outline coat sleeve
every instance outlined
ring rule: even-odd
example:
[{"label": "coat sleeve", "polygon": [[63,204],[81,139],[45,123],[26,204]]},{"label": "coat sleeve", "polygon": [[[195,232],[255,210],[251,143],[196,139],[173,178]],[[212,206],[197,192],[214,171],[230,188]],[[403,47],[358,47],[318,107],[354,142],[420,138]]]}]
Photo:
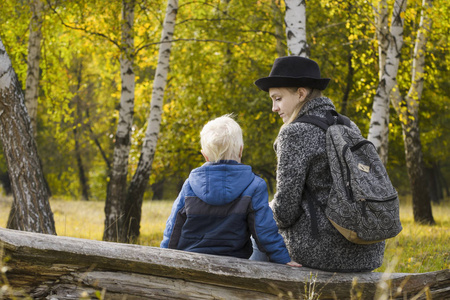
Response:
[{"label": "coat sleeve", "polygon": [[167,221],[163,236],[163,239],[160,245],[161,248],[174,248],[170,245],[177,245],[180,236],[180,232],[175,231],[180,231],[183,224],[180,224],[180,222],[184,223],[185,219],[181,218],[180,215],[181,212],[184,211],[186,189],[187,191],[188,180],[186,180],[178,196],[174,202],[172,208],[171,213]]},{"label": "coat sleeve", "polygon": [[284,127],[280,132],[277,138],[276,146],[277,160],[277,191],[270,205],[273,211],[275,220],[280,228],[288,228],[294,225],[304,212],[302,208],[301,204],[309,168],[313,162],[317,146],[317,134],[322,134],[319,128],[315,128],[314,125],[296,123]]},{"label": "coat sleeve", "polygon": [[279,234],[277,225],[273,217],[273,213],[268,204],[268,195],[266,183],[263,179],[258,178],[259,182],[252,198],[253,217],[249,217],[250,222],[249,226],[259,249],[267,254],[272,262],[283,264],[287,263],[291,261],[289,254],[282,236]]}]

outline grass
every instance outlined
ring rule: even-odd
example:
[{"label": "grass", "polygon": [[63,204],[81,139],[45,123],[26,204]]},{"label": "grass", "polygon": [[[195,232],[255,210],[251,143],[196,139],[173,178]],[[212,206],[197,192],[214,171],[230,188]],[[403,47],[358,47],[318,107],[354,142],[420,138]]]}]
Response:
[{"label": "grass", "polygon": [[401,198],[400,217],[403,228],[402,232],[396,237],[387,241],[383,266],[375,271],[382,272],[392,269],[398,273],[421,273],[446,269],[450,269],[450,198],[438,205],[432,204],[432,212],[436,225],[433,226],[414,223],[411,200],[411,197]]},{"label": "grass", "polygon": [[[399,273],[418,273],[441,270],[450,268],[450,199],[439,205],[433,205],[433,215],[436,222],[435,226],[422,225],[414,223],[413,219],[411,201],[410,197],[401,198],[401,219],[404,230],[395,238],[388,240],[385,253],[385,260],[382,267],[375,271],[382,272],[388,271]],[[101,240],[104,226],[104,202],[69,201],[65,200],[51,199],[50,203],[54,214],[57,235],[97,240]],[[166,221],[170,213],[172,200],[168,201],[145,201],[142,208],[141,235],[138,243],[142,245],[159,247]],[[5,228],[12,200],[11,198],[0,197],[0,226]]]}]

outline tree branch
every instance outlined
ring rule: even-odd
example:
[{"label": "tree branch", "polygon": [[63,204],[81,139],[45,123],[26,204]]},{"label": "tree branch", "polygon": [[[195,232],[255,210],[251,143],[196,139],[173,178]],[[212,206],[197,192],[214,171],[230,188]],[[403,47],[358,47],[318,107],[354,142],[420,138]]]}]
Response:
[{"label": "tree branch", "polygon": [[101,37],[107,40],[116,46],[120,49],[122,49],[121,48],[120,44],[116,41],[112,39],[105,34],[97,32],[92,31],[85,28],[78,27],[67,24],[56,10],[56,8],[51,5],[50,0],[46,1],[49,7],[55,14],[60,20],[62,25],[70,29],[82,31],[91,35],[93,35]]}]

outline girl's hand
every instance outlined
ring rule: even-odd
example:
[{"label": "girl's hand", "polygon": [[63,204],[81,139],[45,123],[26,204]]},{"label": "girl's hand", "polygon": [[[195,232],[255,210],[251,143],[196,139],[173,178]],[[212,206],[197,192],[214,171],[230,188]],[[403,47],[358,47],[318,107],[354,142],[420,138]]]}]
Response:
[{"label": "girl's hand", "polygon": [[286,265],[293,267],[302,267],[302,265],[294,261],[289,261],[291,262],[286,263]]}]

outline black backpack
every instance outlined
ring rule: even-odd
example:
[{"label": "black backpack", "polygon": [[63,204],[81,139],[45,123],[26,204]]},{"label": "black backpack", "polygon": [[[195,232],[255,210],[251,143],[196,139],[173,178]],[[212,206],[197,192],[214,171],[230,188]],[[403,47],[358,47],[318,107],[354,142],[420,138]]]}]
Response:
[{"label": "black backpack", "polygon": [[[362,136],[359,130],[352,128],[350,119],[330,109],[326,114],[326,118],[310,115],[305,115],[298,118],[293,122],[309,123],[319,127],[326,132],[326,148],[333,182],[327,203],[323,209],[327,217],[343,236],[353,243],[362,244],[372,244],[394,237],[402,231],[399,215],[399,202],[398,195],[389,178],[386,170],[377,153],[373,144]],[[313,235],[318,234],[317,221],[315,214],[314,203],[310,203]],[[315,200],[317,198],[306,191]]]}]

